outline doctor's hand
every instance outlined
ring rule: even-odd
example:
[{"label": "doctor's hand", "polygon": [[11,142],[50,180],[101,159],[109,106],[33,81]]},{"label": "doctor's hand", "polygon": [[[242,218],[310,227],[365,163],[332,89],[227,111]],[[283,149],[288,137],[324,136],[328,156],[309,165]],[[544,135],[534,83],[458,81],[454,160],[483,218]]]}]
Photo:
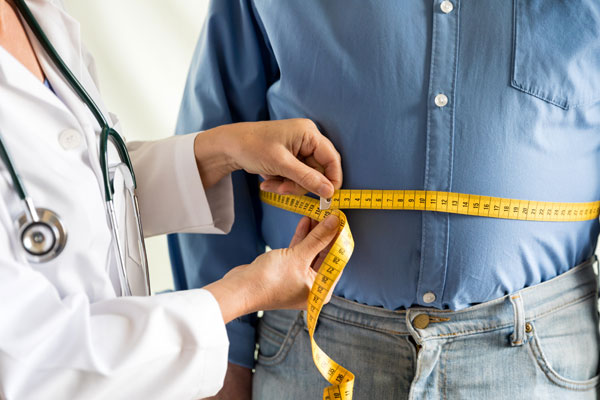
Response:
[{"label": "doctor's hand", "polygon": [[261,183],[261,189],[281,194],[303,194],[309,191],[323,197],[331,197],[336,189],[340,189],[342,181],[341,157],[331,142],[321,134],[314,123],[307,119],[289,119],[275,121],[249,122],[225,125],[199,133],[195,140],[194,146],[198,168],[205,188],[208,188],[233,171],[243,169],[250,173],[259,174],[266,180]]},{"label": "doctor's hand", "polygon": [[226,323],[242,315],[260,310],[283,309],[306,309],[308,296],[320,265],[338,231],[339,225],[339,218],[334,215],[330,215],[311,230],[311,220],[305,216],[299,223],[289,248],[273,250],[258,257],[251,264],[236,267],[230,271],[220,280],[204,288],[212,293],[221,307],[223,318]]},{"label": "doctor's hand", "polygon": [[[317,269],[324,259],[338,231],[339,223],[337,216],[331,215],[319,224],[305,217],[299,222],[288,249],[273,250],[258,257],[253,263],[235,268],[225,275],[223,279],[205,287],[217,299],[226,323],[235,318],[254,311],[284,308],[305,309],[309,293],[315,278]],[[220,392],[210,400],[250,400],[252,389],[252,373],[250,369],[229,362],[224,384]],[[325,302],[329,301],[329,296]]]}]

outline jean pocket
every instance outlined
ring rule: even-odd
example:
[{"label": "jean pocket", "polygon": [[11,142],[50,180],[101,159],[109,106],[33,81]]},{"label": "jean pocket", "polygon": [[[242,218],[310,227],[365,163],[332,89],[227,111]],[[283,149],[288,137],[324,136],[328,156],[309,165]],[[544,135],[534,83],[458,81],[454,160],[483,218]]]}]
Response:
[{"label": "jean pocket", "polygon": [[595,293],[589,295],[585,300],[530,322],[533,329],[529,334],[529,341],[530,354],[539,368],[552,383],[564,388],[577,391],[588,390],[598,386],[599,378],[598,374],[599,346],[599,339],[597,309],[597,298]]},{"label": "jean pocket", "polygon": [[600,100],[600,2],[596,0],[514,0],[514,27],[513,68],[510,86],[564,109],[590,105]]},{"label": "jean pocket", "polygon": [[287,310],[266,311],[258,326],[258,363],[265,365],[275,365],[284,361],[292,346],[298,333],[302,330],[303,322],[301,313]]}]

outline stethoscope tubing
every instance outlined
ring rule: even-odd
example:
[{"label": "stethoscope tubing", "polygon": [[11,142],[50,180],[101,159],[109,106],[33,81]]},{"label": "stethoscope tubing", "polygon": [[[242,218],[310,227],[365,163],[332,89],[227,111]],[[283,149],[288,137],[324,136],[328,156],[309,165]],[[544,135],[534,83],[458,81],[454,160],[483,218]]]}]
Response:
[{"label": "stethoscope tubing", "polygon": [[[101,128],[100,139],[99,159],[102,172],[107,213],[117,251],[117,257],[120,268],[119,275],[122,295],[131,295],[132,292],[126,266],[125,256],[120,239],[116,213],[113,200],[114,189],[109,170],[108,159],[108,142],[113,143],[120,159],[126,166],[132,178],[132,187],[128,188],[133,202],[132,206],[135,213],[137,228],[140,235],[138,246],[140,252],[143,271],[145,275],[145,293],[150,295],[150,286],[146,251],[143,239],[141,222],[138,203],[134,192],[137,185],[132,163],[124,141],[117,131],[111,127],[98,106],[60,56],[31,12],[24,0],[14,0],[17,8],[44,50],[61,73],[66,81],[91,112]],[[62,237],[54,238],[57,245],[52,257],[48,257],[47,253],[36,255],[31,253],[27,248],[21,237],[22,244],[33,262],[43,262],[56,257],[62,250],[66,241],[66,232],[57,215],[49,210],[39,209],[46,215],[50,215],[58,226],[52,226],[54,222],[40,221],[38,212],[27,192],[25,186],[16,169],[13,161],[0,133],[0,157],[6,166],[18,196],[24,202],[26,218],[21,230],[27,230],[36,224],[49,226],[55,232],[61,233]]]},{"label": "stethoscope tubing", "polygon": [[29,9],[24,0],[15,0],[16,5],[23,17],[42,46],[44,50],[59,70],[64,77],[66,81],[85,104],[93,115],[101,128],[100,143],[100,160],[103,176],[106,201],[112,200],[114,190],[110,182],[110,178],[108,169],[108,141],[110,140],[115,146],[121,159],[128,167],[132,176],[134,187],[136,187],[136,180],[135,175],[129,155],[124,142],[120,135],[111,127],[98,106],[83,86],[75,76],[60,56]]}]

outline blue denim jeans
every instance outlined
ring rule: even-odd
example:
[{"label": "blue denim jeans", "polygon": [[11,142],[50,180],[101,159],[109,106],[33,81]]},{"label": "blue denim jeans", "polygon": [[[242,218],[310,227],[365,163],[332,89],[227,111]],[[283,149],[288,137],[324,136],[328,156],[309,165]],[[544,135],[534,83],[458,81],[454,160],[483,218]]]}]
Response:
[{"label": "blue denim jeans", "polygon": [[[590,261],[554,279],[498,299],[456,312],[422,308],[394,311],[362,305],[335,297],[322,311],[315,337],[320,347],[336,361],[356,374],[354,399],[479,399],[596,399],[598,395],[599,334],[598,329],[597,280]],[[253,384],[253,398],[257,400],[321,399],[323,389],[327,384],[313,364],[304,313],[295,311],[273,311],[265,313],[259,324],[259,354]]]}]

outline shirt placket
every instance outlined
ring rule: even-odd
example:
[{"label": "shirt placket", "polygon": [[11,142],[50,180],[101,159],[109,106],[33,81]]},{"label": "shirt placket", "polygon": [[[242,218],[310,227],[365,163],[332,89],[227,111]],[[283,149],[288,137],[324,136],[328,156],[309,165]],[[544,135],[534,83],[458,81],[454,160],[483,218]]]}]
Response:
[{"label": "shirt placket", "polygon": [[[427,118],[427,135],[425,157],[424,190],[451,191],[452,180],[456,75],[458,59],[460,0],[433,0],[433,15],[430,71]],[[422,220],[421,260],[416,295],[416,303],[424,306],[442,308],[447,269],[449,225],[449,215],[444,213],[430,212],[423,212]],[[434,199],[431,201],[441,201],[441,199]]]}]

